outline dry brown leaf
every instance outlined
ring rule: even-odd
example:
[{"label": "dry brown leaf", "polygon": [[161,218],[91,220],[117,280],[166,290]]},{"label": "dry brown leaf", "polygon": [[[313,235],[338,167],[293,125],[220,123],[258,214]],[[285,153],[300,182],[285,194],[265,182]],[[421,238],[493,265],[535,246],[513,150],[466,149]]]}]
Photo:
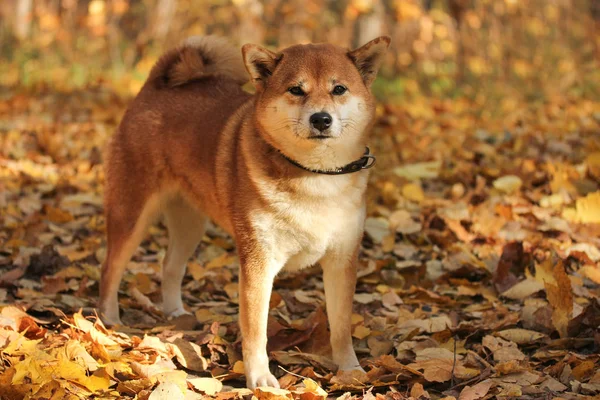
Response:
[{"label": "dry brown leaf", "polygon": [[539,292],[545,288],[543,283],[541,283],[534,279],[529,278],[516,284],[506,291],[502,293],[504,297],[515,300],[523,300]]},{"label": "dry brown leaf", "polygon": [[423,375],[426,380],[430,382],[445,382],[451,380],[453,371],[454,371],[455,376],[461,379],[469,379],[479,374],[481,371],[474,369],[465,367],[458,362],[455,366],[453,360],[445,358],[446,359],[428,359],[414,363],[409,364],[408,367],[423,371]]},{"label": "dry brown leaf", "polygon": [[547,283],[545,284],[548,300],[553,309],[552,322],[562,338],[568,337],[568,323],[572,317],[573,305],[573,296],[571,282],[566,273],[563,265],[560,263],[554,267],[554,276],[558,285]]},{"label": "dry brown leaf", "polygon": [[218,393],[223,389],[223,383],[217,379],[209,377],[200,377],[198,378],[188,378],[187,381],[193,388],[209,396],[213,396]]},{"label": "dry brown leaf", "polygon": [[197,344],[178,338],[173,343],[173,351],[178,362],[184,367],[190,370],[199,372],[208,370],[208,360],[202,356],[202,350]]},{"label": "dry brown leaf", "polygon": [[350,387],[363,386],[368,380],[368,375],[364,371],[358,370],[339,370],[335,376],[331,378],[330,383],[338,385],[342,387]]},{"label": "dry brown leaf", "polygon": [[292,393],[288,390],[269,387],[259,387],[254,390],[254,396],[259,400],[270,400],[293,399]]},{"label": "dry brown leaf", "polygon": [[482,344],[487,347],[493,352],[494,360],[498,362],[504,362],[514,360],[523,360],[527,357],[520,351],[515,343],[499,338],[488,335],[483,338]]},{"label": "dry brown leaf", "polygon": [[498,332],[494,334],[508,341],[514,342],[519,345],[531,344],[547,337],[545,334],[531,330],[516,328],[514,329],[507,329]]},{"label": "dry brown leaf", "polygon": [[477,384],[473,386],[465,386],[461,392],[459,396],[458,400],[478,400],[484,398],[488,393],[494,382],[488,379]]},{"label": "dry brown leaf", "polygon": [[119,393],[131,396],[135,396],[136,395],[143,390],[147,390],[154,386],[155,382],[154,380],[146,378],[140,379],[132,379],[121,382],[118,383],[116,389]]},{"label": "dry brown leaf", "polygon": [[163,382],[156,387],[152,392],[148,398],[148,400],[184,400],[185,396],[177,384],[170,382]]},{"label": "dry brown leaf", "polygon": [[415,383],[412,387],[410,391],[410,396],[415,399],[430,399],[430,397],[429,393],[425,390],[424,389],[423,385],[419,383]]}]

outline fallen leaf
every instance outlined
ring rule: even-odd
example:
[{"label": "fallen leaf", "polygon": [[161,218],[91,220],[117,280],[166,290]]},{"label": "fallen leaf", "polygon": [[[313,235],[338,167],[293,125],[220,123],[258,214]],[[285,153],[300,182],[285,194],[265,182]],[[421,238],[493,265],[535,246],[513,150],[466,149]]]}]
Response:
[{"label": "fallen leaf", "polygon": [[435,161],[411,164],[407,164],[400,167],[394,168],[394,173],[399,176],[403,177],[410,180],[425,179],[429,179],[434,178],[438,176],[442,165],[441,161]]},{"label": "fallen leaf", "polygon": [[524,329],[514,328],[516,329],[508,329],[501,331],[497,332],[495,335],[500,337],[504,339],[515,343],[521,345],[531,344],[547,337],[545,334],[530,330]]},{"label": "fallen leaf", "polygon": [[423,385],[419,383],[415,383],[412,387],[410,391],[410,396],[415,399],[420,399],[424,398],[425,399],[429,399],[430,397],[429,393],[428,392],[424,390]]},{"label": "fallen leaf", "polygon": [[419,203],[426,199],[422,189],[420,185],[415,183],[410,183],[403,186],[402,191],[402,195],[409,200],[414,201]]},{"label": "fallen leaf", "polygon": [[217,379],[209,377],[201,377],[197,378],[188,378],[187,382],[192,385],[193,388],[209,396],[213,396],[220,392],[223,388],[223,383]]},{"label": "fallen leaf", "polygon": [[547,283],[545,284],[548,300],[553,309],[552,320],[553,324],[559,333],[563,338],[568,336],[568,323],[572,316],[573,306],[573,298],[571,282],[566,274],[564,267],[561,262],[554,267],[554,276],[558,285]]},{"label": "fallen leaf", "polygon": [[327,397],[327,392],[319,386],[317,382],[309,378],[305,378],[303,381],[304,387],[299,387],[293,390],[292,392],[295,399],[306,400],[325,400]]},{"label": "fallen leaf", "polygon": [[542,290],[545,288],[544,284],[532,278],[528,278],[516,284],[509,289],[502,293],[502,296],[510,299],[517,300],[523,300]]},{"label": "fallen leaf", "polygon": [[478,400],[484,398],[488,393],[494,382],[490,380],[485,380],[471,387],[467,385],[461,392],[459,396],[458,400]]},{"label": "fallen leaf", "polygon": [[148,400],[183,400],[185,397],[178,385],[174,383],[170,382],[163,382],[156,387],[152,392],[148,398]]},{"label": "fallen leaf", "polygon": [[355,326],[352,336],[358,339],[363,339],[369,336],[371,332],[371,330],[363,325],[358,325],[356,328]]},{"label": "fallen leaf", "polygon": [[575,209],[565,209],[563,212],[563,217],[570,221],[581,223],[600,223],[600,191],[588,194],[586,197],[578,198],[576,201],[576,205]]},{"label": "fallen leaf", "polygon": [[389,235],[389,224],[387,220],[383,218],[367,218],[365,222],[365,230],[375,243],[381,243],[385,236]]},{"label": "fallen leaf", "polygon": [[511,194],[520,189],[522,185],[522,180],[518,176],[512,175],[507,175],[496,179],[493,183],[493,187],[504,193]]},{"label": "fallen leaf", "polygon": [[268,387],[257,387],[254,391],[254,396],[259,400],[270,400],[293,399],[292,393],[290,391],[283,389]]}]

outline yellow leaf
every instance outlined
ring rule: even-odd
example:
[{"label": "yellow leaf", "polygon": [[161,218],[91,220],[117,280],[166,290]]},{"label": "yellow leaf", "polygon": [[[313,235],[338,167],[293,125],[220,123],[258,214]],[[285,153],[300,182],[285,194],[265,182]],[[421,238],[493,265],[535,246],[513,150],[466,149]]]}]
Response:
[{"label": "yellow leaf", "polygon": [[353,313],[351,317],[352,325],[356,324],[360,322],[364,321],[364,316],[363,316],[359,314]]},{"label": "yellow leaf", "polygon": [[239,374],[245,374],[244,363],[241,361],[236,361],[232,369],[233,372]]},{"label": "yellow leaf", "polygon": [[522,185],[522,180],[518,176],[512,175],[506,175],[508,176],[503,176],[495,180],[493,183],[494,188],[504,193],[510,194],[516,192]]},{"label": "yellow leaf", "polygon": [[225,253],[220,256],[213,259],[205,265],[207,269],[218,268],[226,266],[233,264],[236,258],[235,256],[232,256],[226,253]]},{"label": "yellow leaf", "polygon": [[363,339],[369,336],[371,332],[371,330],[363,325],[359,325],[354,329],[353,336],[359,339]]},{"label": "yellow leaf", "polygon": [[301,400],[325,400],[327,397],[327,392],[320,387],[317,382],[309,378],[305,378],[303,381],[304,387],[300,387],[294,390],[293,389],[294,398]]},{"label": "yellow leaf", "polygon": [[65,353],[67,358],[76,362],[83,367],[92,372],[97,370],[99,366],[98,362],[89,354],[83,345],[79,341],[73,340],[69,340],[66,344],[64,348]]},{"label": "yellow leaf", "polygon": [[14,356],[19,355],[25,355],[29,356],[38,351],[37,348],[38,343],[40,343],[41,339],[37,340],[29,340],[23,336],[19,336],[19,338],[10,342],[6,348],[2,350],[3,353]]},{"label": "yellow leaf", "polygon": [[45,377],[49,368],[44,368],[39,364],[43,361],[30,356],[15,365],[15,372],[11,384],[16,385],[25,383],[25,379],[29,379],[26,381],[37,386],[42,385],[52,380]]},{"label": "yellow leaf", "polygon": [[238,284],[234,282],[233,282],[226,284],[224,287],[224,289],[230,299],[236,299],[238,296]]},{"label": "yellow leaf", "polygon": [[85,385],[90,391],[95,392],[100,390],[104,390],[108,389],[110,385],[110,381],[108,378],[93,375],[88,378],[88,380],[85,384]]},{"label": "yellow leaf", "polygon": [[585,197],[577,199],[575,209],[567,209],[563,211],[563,217],[569,221],[581,223],[600,223],[600,190],[589,194]]},{"label": "yellow leaf", "polygon": [[436,178],[439,175],[442,164],[442,161],[430,161],[432,162],[427,162],[405,165],[395,168],[393,172],[397,175],[405,178],[411,180]]},{"label": "yellow leaf", "polygon": [[287,390],[269,387],[259,387],[254,390],[254,396],[259,400],[272,400],[293,399],[291,392]]},{"label": "yellow leaf", "polygon": [[403,186],[402,191],[402,195],[407,199],[412,201],[419,202],[419,203],[423,201],[425,197],[422,189],[420,185],[415,183],[410,183]]},{"label": "yellow leaf", "polygon": [[579,272],[583,274],[583,275],[597,284],[600,284],[600,267],[591,265],[587,265],[581,268],[580,268]]},{"label": "yellow leaf", "polygon": [[188,270],[189,272],[192,276],[194,280],[198,281],[203,278],[205,273],[204,269],[200,264],[193,262],[191,262],[188,266]]}]

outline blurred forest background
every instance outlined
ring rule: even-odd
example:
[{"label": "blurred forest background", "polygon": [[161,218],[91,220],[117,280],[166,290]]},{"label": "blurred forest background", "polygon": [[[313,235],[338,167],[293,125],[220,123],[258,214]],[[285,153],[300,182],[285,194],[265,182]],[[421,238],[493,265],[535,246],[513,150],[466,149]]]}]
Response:
[{"label": "blurred forest background", "polygon": [[[196,376],[210,374],[226,383],[218,399],[240,399],[232,388],[244,385],[237,317],[239,265],[232,240],[216,228],[208,231],[184,278],[184,302],[193,314],[173,322],[160,314],[160,268],[168,241],[165,226],[155,225],[130,262],[120,293],[121,315],[131,337],[103,328],[78,312],[94,315],[102,262],[106,256],[103,208],[103,148],[160,54],[190,35],[221,34],[240,45],[249,41],[277,48],[297,43],[326,41],[354,48],[383,33],[392,36],[392,48],[373,89],[379,100],[370,146],[378,161],[371,171],[366,223],[352,320],[354,346],[368,374],[333,375],[321,277],[313,268],[277,279],[271,301],[269,344],[281,386],[295,393],[294,398],[325,398],[306,391],[323,388],[335,396],[347,391],[372,400],[375,392],[387,392],[392,399],[473,400],[497,398],[588,400],[600,392],[600,0],[0,0],[0,398],[9,400],[58,398],[149,399],[204,399],[223,385],[215,379],[201,377],[212,389],[200,386]],[[164,386],[174,383],[181,389],[171,396]],[[275,398],[269,393],[254,392],[259,400]]]},{"label": "blurred forest background", "polygon": [[505,108],[520,102],[566,95],[581,97],[599,96],[600,18],[600,0],[586,0],[280,0],[3,0],[0,5],[0,86],[39,88],[44,85],[65,90],[92,85],[107,85],[125,96],[136,93],[159,54],[189,35],[220,34],[239,44],[249,42],[260,43],[277,48],[297,43],[326,41],[353,48],[381,34],[389,34],[393,39],[392,50],[375,89],[377,94],[388,99],[424,94],[438,96],[466,96],[487,109],[502,98]]}]

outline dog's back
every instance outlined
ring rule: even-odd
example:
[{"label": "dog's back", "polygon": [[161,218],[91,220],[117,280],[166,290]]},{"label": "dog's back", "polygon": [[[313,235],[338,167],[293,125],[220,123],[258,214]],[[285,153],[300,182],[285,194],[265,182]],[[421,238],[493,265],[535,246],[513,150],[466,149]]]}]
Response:
[{"label": "dog's back", "polygon": [[[188,39],[183,45],[164,54],[152,70],[147,81],[128,109],[108,148],[106,167],[106,185],[105,194],[108,213],[119,213],[119,208],[131,208],[141,211],[142,206],[152,194],[168,191],[175,186],[211,185],[215,175],[214,155],[222,138],[223,126],[240,105],[248,101],[251,96],[242,90],[241,85],[248,80],[239,51],[230,46],[221,38],[208,36]],[[193,191],[215,192],[215,187],[197,188],[184,188]],[[182,173],[196,171],[205,175],[191,178]],[[124,211],[130,221],[130,210]]]}]

